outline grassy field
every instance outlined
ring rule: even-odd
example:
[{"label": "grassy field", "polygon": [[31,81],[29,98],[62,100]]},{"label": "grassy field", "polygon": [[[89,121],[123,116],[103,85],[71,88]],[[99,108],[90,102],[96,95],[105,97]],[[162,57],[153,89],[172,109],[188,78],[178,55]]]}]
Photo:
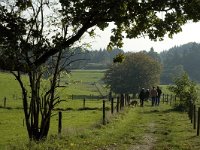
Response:
[{"label": "grassy field", "polygon": [[[38,144],[28,142],[26,128],[23,121],[24,118],[22,109],[20,109],[22,104],[20,90],[16,81],[9,73],[0,73],[0,106],[2,107],[4,97],[7,97],[7,108],[1,108],[0,109],[0,149],[28,149],[35,150],[42,149],[87,150],[130,150],[134,149],[149,150],[196,150],[200,149],[200,145],[199,143],[200,137],[196,137],[196,131],[192,129],[192,125],[189,120],[187,114],[173,111],[171,106],[161,103],[161,106],[157,107],[151,107],[151,102],[145,102],[145,108],[138,107],[134,108],[132,107],[126,108],[118,114],[111,115],[109,109],[107,110],[106,115],[108,123],[106,126],[102,125],[102,99],[99,99],[99,96],[108,92],[103,86],[100,80],[103,76],[103,71],[87,71],[77,70],[79,71],[74,71],[70,77],[61,77],[61,83],[64,87],[59,89],[58,92],[59,96],[66,101],[58,105],[57,108],[68,111],[63,111],[63,126],[61,136],[57,136],[58,117],[58,113],[55,109],[54,114],[51,120],[51,125],[48,140]],[[90,110],[78,110],[83,107],[83,98],[86,98],[86,107],[93,109]],[[167,92],[166,86],[161,86],[163,92]],[[107,102],[105,107],[110,107],[109,101]]]},{"label": "grassy field", "polygon": [[[74,129],[79,129],[90,128],[90,127],[100,123],[102,119],[102,110],[101,112],[102,104],[102,99],[97,99],[98,96],[100,96],[99,92],[93,83],[100,83],[100,81],[103,76],[103,71],[74,71],[70,77],[61,78],[61,84],[66,86],[63,88],[58,88],[57,93],[64,102],[60,103],[56,108],[67,110],[69,111],[63,111],[63,131],[66,131]],[[22,141],[26,142],[27,138],[26,128],[24,124],[24,117],[22,107],[21,93],[20,88],[17,82],[11,74],[7,73],[0,73],[0,117],[1,115],[0,124],[0,136],[4,138],[0,138],[0,149],[4,149],[6,145],[12,144],[12,145]],[[58,113],[59,112],[55,111],[53,113],[54,115],[51,120],[50,135],[57,135]],[[86,98],[85,106],[94,110],[83,111],[77,109],[83,108],[83,99]],[[103,87],[98,87],[105,95],[107,91]],[[4,104],[4,97],[6,97],[6,108],[3,108]],[[27,79],[25,76],[24,78],[25,82]],[[74,98],[72,100],[72,94]]]},{"label": "grassy field", "polygon": [[27,145],[24,144],[24,141],[14,145],[8,148],[17,149],[46,149],[79,150],[109,150],[113,149],[118,150],[135,150],[133,149],[149,150],[199,150],[200,146],[199,142],[200,138],[196,136],[196,132],[192,129],[192,125],[189,120],[187,114],[174,111],[171,108],[171,106],[164,104],[158,107],[151,107],[149,103],[145,103],[145,107],[127,108],[119,114],[112,117],[111,122],[105,126],[95,126],[91,128],[76,128],[74,127],[65,129],[60,137],[54,136],[50,136],[47,141],[39,144],[31,143]]}]

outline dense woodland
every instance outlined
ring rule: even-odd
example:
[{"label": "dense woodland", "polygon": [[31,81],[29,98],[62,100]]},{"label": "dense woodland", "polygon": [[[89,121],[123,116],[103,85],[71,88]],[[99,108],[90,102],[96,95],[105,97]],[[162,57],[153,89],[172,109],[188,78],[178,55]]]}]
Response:
[{"label": "dense woodland", "polygon": [[[172,83],[173,78],[180,75],[184,72],[187,72],[192,80],[197,81],[195,82],[200,82],[200,71],[198,61],[199,63],[200,53],[200,44],[196,43],[189,43],[179,46],[172,47],[171,49],[158,53],[152,48],[149,50],[144,51],[144,52],[158,61],[162,64],[162,68],[161,81],[162,84],[168,84]],[[109,65],[113,63],[113,59],[117,54],[122,53],[126,53],[121,49],[115,49],[112,51],[108,51],[105,49],[96,50],[92,51],[84,50],[79,48],[74,51],[77,54],[72,57],[71,58],[72,62],[74,60],[79,60],[72,63],[69,67],[71,69],[107,69]]]},{"label": "dense woodland", "polygon": [[197,82],[200,82],[200,70],[199,66],[200,50],[200,44],[196,43],[190,43],[179,46],[176,46],[166,51],[164,51],[160,53],[160,57],[162,61],[163,67],[163,72],[161,78],[161,82],[164,83],[171,83],[171,81],[173,77],[181,74],[184,72],[188,73],[191,79]]}]

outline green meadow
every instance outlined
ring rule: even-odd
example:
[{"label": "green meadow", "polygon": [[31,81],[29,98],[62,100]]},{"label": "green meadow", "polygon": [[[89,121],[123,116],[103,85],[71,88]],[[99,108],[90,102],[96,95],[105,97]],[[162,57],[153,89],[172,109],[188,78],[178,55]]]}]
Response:
[{"label": "green meadow", "polygon": [[[107,124],[102,126],[102,102],[101,95],[106,95],[108,91],[101,82],[104,72],[96,70],[90,71],[77,70],[70,73],[72,75],[63,75],[60,79],[61,88],[58,88],[57,93],[60,97],[64,101],[58,105],[53,113],[49,135],[46,141],[38,143],[29,142],[28,140],[22,107],[21,92],[18,83],[10,73],[0,73],[0,138],[0,149],[14,149],[25,150],[29,149],[34,150],[42,149],[55,150],[130,150],[134,149],[149,150],[196,150],[200,149],[200,137],[196,136],[196,129],[194,131],[186,112],[177,112],[173,110],[172,106],[166,103],[161,103],[160,107],[151,107],[151,102],[145,102],[144,107],[126,107],[117,114],[116,110],[112,116],[110,112],[110,103],[106,101],[106,116]],[[58,110],[62,110],[62,131],[61,135],[58,135]],[[161,86],[164,93],[168,93],[166,84]],[[83,110],[83,101],[85,98],[85,107],[89,109]],[[6,108],[3,108],[4,104],[4,97],[6,97]],[[24,82],[28,79],[24,76]]]},{"label": "green meadow", "polygon": [[[59,104],[56,108],[54,112],[51,120],[50,135],[57,135],[58,125],[58,110],[67,110],[62,112],[62,116],[63,131],[68,131],[68,130],[89,128],[101,122],[102,114],[101,110],[102,106],[102,99],[98,98],[100,97],[99,91],[106,94],[107,90],[99,83],[103,75],[103,71],[74,71],[69,75],[61,78],[60,84],[63,85],[57,91],[57,95],[64,101]],[[6,73],[0,73],[0,114],[1,118],[0,121],[0,136],[4,138],[0,138],[0,149],[5,147],[6,145],[18,143],[20,141],[27,141],[27,136],[23,113],[22,104],[20,87],[12,74]],[[85,107],[92,109],[87,111],[81,110],[83,107],[83,99],[85,99]],[[6,108],[4,108],[4,99],[6,96]],[[23,77],[25,82],[28,80],[26,76]],[[71,98],[73,94],[73,99]]]}]

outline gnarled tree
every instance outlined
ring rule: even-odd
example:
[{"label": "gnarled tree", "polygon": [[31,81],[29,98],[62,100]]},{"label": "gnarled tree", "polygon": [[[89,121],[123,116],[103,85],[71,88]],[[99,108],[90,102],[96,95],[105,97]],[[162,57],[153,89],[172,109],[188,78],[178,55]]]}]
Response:
[{"label": "gnarled tree", "polygon": [[[49,117],[53,108],[52,102],[46,104],[49,108],[48,117],[41,117],[41,124],[39,128],[38,117],[34,117],[40,114],[31,112],[39,109],[39,104],[42,98],[39,95],[41,72],[43,65],[48,61],[50,57],[55,55],[59,56],[62,50],[72,47],[80,40],[83,34],[87,33],[91,36],[94,36],[96,26],[102,30],[109,26],[109,22],[114,22],[115,26],[112,32],[113,34],[110,39],[111,41],[107,48],[111,48],[114,46],[122,47],[124,35],[128,38],[135,38],[141,36],[148,36],[151,40],[161,39],[166,34],[168,34],[170,38],[174,34],[181,31],[181,25],[185,24],[187,20],[199,21],[200,17],[200,2],[197,0],[168,0],[164,1],[156,0],[86,0],[11,0],[13,1],[2,0],[0,3],[0,44],[1,48],[0,55],[0,65],[1,69],[10,70],[14,74],[22,89],[24,110],[26,120],[26,124],[30,139],[34,139],[38,140],[47,136],[50,121]],[[21,79],[21,72],[29,74],[31,89],[31,99],[29,104],[28,102],[28,94]],[[52,100],[55,99],[53,87],[57,87],[53,81],[58,77],[55,73],[52,79],[52,86],[46,96]],[[43,128],[46,128],[45,134],[43,134]],[[30,113],[27,112],[29,109]]]}]

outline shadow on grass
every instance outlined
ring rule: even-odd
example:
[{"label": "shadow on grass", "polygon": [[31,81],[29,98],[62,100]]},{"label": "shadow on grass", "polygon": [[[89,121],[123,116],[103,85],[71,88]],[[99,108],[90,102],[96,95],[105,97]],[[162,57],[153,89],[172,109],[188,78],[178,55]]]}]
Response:
[{"label": "shadow on grass", "polygon": [[172,112],[174,112],[174,109],[161,110],[155,109],[151,109],[153,110],[142,112],[139,113],[144,114],[155,114],[153,113],[160,114],[164,114]]},{"label": "shadow on grass", "polygon": [[24,109],[21,107],[6,107],[0,106],[1,109],[5,109],[9,110],[16,109]]},{"label": "shadow on grass", "polygon": [[[102,108],[96,107],[84,107],[76,109],[74,109],[69,107],[67,108],[56,108],[52,110],[57,111],[76,111],[91,110],[95,110],[102,111]],[[0,106],[0,109],[12,110],[16,109],[19,110],[23,110],[23,108],[21,107],[4,107]],[[105,107],[105,110],[108,111],[111,109],[109,107]]]},{"label": "shadow on grass", "polygon": [[97,100],[101,99],[105,99],[106,97],[107,96],[93,95],[73,95],[75,94],[71,95],[71,97],[73,100],[78,99],[97,99]]}]

